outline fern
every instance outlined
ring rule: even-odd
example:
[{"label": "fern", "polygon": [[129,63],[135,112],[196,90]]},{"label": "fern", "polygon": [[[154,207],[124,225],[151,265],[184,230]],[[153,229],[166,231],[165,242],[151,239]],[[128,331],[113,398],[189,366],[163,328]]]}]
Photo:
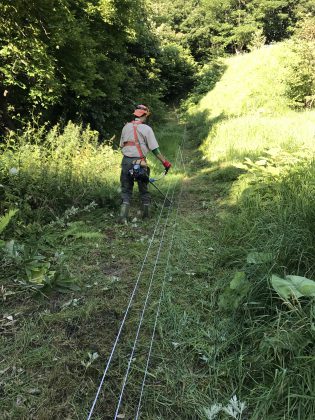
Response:
[{"label": "fern", "polygon": [[75,222],[71,223],[69,229],[64,233],[64,237],[68,237],[71,236],[77,239],[98,239],[103,237],[103,236],[100,232],[92,231],[87,230],[89,229],[84,222],[78,221],[79,222]]},{"label": "fern", "polygon": [[10,221],[17,212],[19,210],[15,209],[13,210],[9,210],[5,215],[0,217],[0,234],[3,232],[9,223]]},{"label": "fern", "polygon": [[73,235],[75,238],[80,239],[78,238],[87,239],[99,239],[103,237],[103,236],[100,232],[96,232],[93,231],[89,232],[78,232]]}]

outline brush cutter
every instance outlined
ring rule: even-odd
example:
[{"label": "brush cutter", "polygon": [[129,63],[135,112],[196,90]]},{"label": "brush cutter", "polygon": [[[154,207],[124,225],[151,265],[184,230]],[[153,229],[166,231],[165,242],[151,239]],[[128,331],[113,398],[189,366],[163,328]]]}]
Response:
[{"label": "brush cutter", "polygon": [[167,174],[168,170],[167,168],[162,174],[160,177],[156,178],[149,178],[149,183],[155,187],[158,191],[164,198],[169,204],[170,205],[172,205],[173,204],[171,200],[169,200],[166,196],[155,184],[155,182],[161,179]]},{"label": "brush cutter", "polygon": [[148,182],[152,185],[153,185],[169,204],[170,205],[174,204],[166,197],[166,196],[155,184],[155,182],[160,180],[161,179],[167,174],[168,170],[169,169],[165,169],[161,175],[162,176],[160,176],[156,178],[150,178],[149,175],[149,168],[141,166],[141,165],[137,163],[133,165],[132,169],[129,170],[130,175],[137,181],[144,181]]},{"label": "brush cutter", "polygon": [[155,187],[164,198],[169,204],[170,205],[174,204],[171,202],[173,201],[170,201],[162,191],[156,186],[154,182],[156,182],[150,178],[149,179],[149,183]]}]

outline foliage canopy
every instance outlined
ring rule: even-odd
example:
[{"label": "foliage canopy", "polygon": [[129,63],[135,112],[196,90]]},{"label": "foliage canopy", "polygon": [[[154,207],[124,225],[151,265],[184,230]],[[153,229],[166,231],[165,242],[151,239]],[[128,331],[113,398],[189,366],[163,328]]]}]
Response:
[{"label": "foliage canopy", "polygon": [[32,0],[3,0],[0,5],[0,93],[2,100],[0,106],[0,131],[4,132],[22,127],[27,121],[34,120],[40,124],[48,121],[52,125],[59,121],[83,121],[99,131],[104,138],[110,137],[113,129],[121,125],[128,117],[135,103],[146,102],[156,109],[160,100],[173,101],[185,95],[196,83],[200,65],[222,54],[246,51],[253,44],[278,41],[290,36],[296,24],[302,16],[315,11],[314,3],[309,0],[186,0],[146,0],[140,4],[135,0]]}]

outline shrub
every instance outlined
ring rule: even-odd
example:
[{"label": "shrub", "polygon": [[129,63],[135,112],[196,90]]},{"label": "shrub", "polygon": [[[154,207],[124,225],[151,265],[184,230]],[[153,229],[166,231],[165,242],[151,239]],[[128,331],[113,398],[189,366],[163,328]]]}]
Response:
[{"label": "shrub", "polygon": [[162,48],[159,60],[160,60],[161,76],[164,82],[164,98],[167,100],[175,100],[182,97],[191,89],[194,84],[195,76],[196,64],[190,53],[182,47],[174,43],[169,43]]},{"label": "shrub", "polygon": [[69,122],[63,131],[57,126],[45,133],[28,130],[22,136],[14,135],[7,138],[6,143],[2,145],[3,152],[0,158],[0,173],[1,197],[0,212],[14,205],[21,209],[20,216],[27,221],[35,220],[47,222],[62,214],[68,208],[73,206],[82,207],[93,201],[105,206],[113,204],[115,190],[117,186],[119,167],[119,156],[110,145],[98,145],[98,133],[87,128]]},{"label": "shrub", "polygon": [[287,94],[293,106],[312,108],[315,104],[315,18],[309,18],[304,20],[297,30],[292,45],[292,53],[289,58],[288,66],[289,70],[286,82],[287,84]]}]

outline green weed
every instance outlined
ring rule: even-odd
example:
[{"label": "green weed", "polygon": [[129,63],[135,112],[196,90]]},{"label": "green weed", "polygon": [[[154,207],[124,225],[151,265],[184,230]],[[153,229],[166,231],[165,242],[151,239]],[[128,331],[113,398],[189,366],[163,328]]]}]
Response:
[{"label": "green weed", "polygon": [[119,163],[119,154],[108,145],[99,145],[97,141],[97,133],[92,131],[88,128],[84,129],[69,122],[65,129],[61,130],[56,126],[47,133],[30,131],[20,135],[12,135],[2,147],[2,152],[0,160],[1,206],[2,211],[13,203],[21,209],[20,218],[27,222],[32,221],[47,222],[61,216],[71,206],[82,208],[93,201],[103,206],[113,206],[118,185]]}]

